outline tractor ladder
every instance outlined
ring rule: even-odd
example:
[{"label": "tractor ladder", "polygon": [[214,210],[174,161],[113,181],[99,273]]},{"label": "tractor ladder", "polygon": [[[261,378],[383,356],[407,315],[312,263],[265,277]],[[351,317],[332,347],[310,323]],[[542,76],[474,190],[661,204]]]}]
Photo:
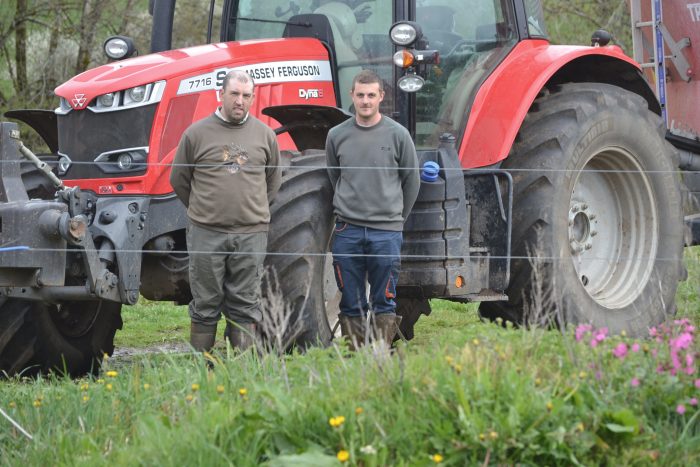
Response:
[{"label": "tractor ladder", "polygon": [[[690,46],[690,38],[683,38],[676,42],[663,22],[663,9],[661,0],[646,0],[650,6],[649,10],[643,7],[644,0],[630,0],[630,6],[632,26],[633,52],[633,58],[640,64],[642,69],[651,69],[657,97],[660,103],[664,120],[668,126],[668,116],[666,106],[666,90],[667,76],[666,63],[669,59],[682,78],[687,82],[691,80],[690,65],[681,52],[683,48]],[[644,28],[651,28],[651,34],[645,35]],[[652,44],[649,44],[649,36],[651,36]],[[666,55],[666,49],[671,53]]]}]

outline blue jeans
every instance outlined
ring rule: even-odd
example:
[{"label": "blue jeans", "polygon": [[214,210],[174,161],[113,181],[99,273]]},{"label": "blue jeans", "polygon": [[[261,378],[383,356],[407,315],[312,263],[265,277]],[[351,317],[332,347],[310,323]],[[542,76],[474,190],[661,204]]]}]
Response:
[{"label": "blue jeans", "polygon": [[400,267],[400,255],[403,237],[401,232],[374,229],[336,221],[332,249],[334,270],[337,284],[341,293],[340,312],[348,316],[363,316],[369,309],[366,291],[365,280],[369,281],[371,308],[377,314],[395,312],[396,304],[394,300]]}]

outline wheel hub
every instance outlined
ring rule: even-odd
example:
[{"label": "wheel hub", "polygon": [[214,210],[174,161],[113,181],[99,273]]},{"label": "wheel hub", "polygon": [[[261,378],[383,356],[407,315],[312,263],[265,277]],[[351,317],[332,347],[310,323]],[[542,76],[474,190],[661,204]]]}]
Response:
[{"label": "wheel hub", "polygon": [[571,252],[574,256],[579,255],[585,251],[593,248],[594,242],[594,237],[599,233],[595,229],[595,220],[598,216],[592,212],[588,204],[584,202],[572,202],[568,216],[568,222],[569,240]]}]

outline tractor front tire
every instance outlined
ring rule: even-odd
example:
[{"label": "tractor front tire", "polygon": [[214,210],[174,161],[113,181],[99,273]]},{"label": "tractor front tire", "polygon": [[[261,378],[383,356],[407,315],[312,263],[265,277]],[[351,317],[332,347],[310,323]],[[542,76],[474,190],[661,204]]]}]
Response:
[{"label": "tractor front tire", "polygon": [[313,345],[327,346],[331,339],[331,331],[326,312],[325,275],[328,247],[333,228],[332,187],[326,169],[325,153],[314,152],[293,158],[289,167],[284,170],[280,189],[271,207],[271,220],[268,237],[268,253],[265,263],[269,276],[263,287],[264,292],[280,294],[291,315],[290,329],[274,331],[288,333],[295,330],[288,338],[296,346],[303,349]]},{"label": "tractor front tire", "polygon": [[0,370],[4,376],[33,376],[50,372],[55,372],[73,377],[98,373],[104,354],[111,355],[114,349],[113,339],[117,329],[121,329],[122,323],[120,314],[121,304],[105,301],[68,302],[56,305],[33,301],[6,298],[0,300]]},{"label": "tractor front tire", "polygon": [[646,101],[638,95],[610,85],[594,83],[564,84],[544,90],[533,105],[522,126],[511,153],[501,166],[513,174],[514,192],[511,280],[507,290],[508,302],[483,302],[480,307],[480,315],[492,319],[499,317],[518,323],[539,324],[543,321],[561,323],[586,323],[635,336],[646,335],[648,329],[675,313],[675,292],[683,275],[683,219],[677,153],[664,139],[664,127],[659,116],[649,111]]}]

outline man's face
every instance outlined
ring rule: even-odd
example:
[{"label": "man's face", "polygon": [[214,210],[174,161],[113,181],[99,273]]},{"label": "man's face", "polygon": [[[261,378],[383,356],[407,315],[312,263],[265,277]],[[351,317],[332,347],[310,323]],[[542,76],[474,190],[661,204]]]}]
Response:
[{"label": "man's face", "polygon": [[253,89],[253,82],[244,83],[234,78],[229,80],[225,88],[220,89],[220,93],[222,112],[226,119],[232,122],[237,123],[241,122],[246,116],[253,101],[254,96]]},{"label": "man's face", "polygon": [[352,98],[355,109],[356,117],[360,123],[376,123],[379,113],[379,106],[382,101],[384,96],[384,92],[380,90],[379,83],[355,83],[354,89],[351,93]]}]

